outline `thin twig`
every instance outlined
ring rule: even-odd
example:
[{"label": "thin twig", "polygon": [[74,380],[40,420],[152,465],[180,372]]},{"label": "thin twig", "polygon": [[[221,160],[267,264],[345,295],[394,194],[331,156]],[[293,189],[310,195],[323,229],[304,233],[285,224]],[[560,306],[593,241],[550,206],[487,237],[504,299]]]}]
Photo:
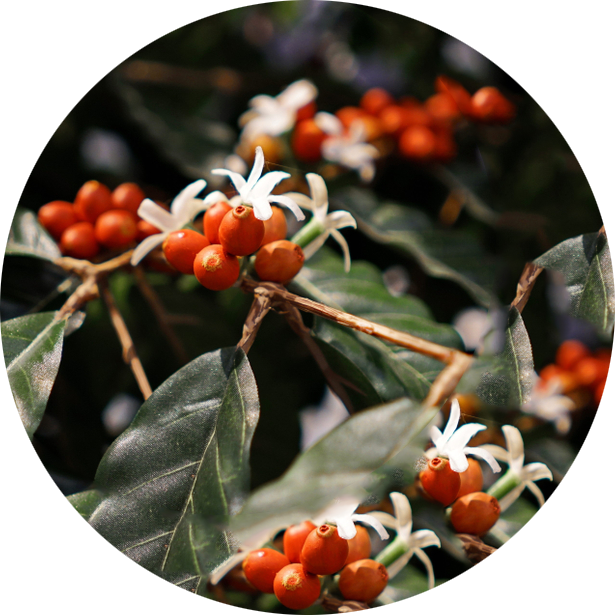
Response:
[{"label": "thin twig", "polygon": [[138,355],[126,324],[118,309],[113,296],[105,280],[101,280],[98,285],[100,290],[100,293],[108,309],[112,323],[122,347],[122,355],[124,360],[130,367],[145,400],[151,396],[152,390]]},{"label": "thin twig", "polygon": [[238,343],[236,348],[241,348],[247,354],[252,346],[264,318],[271,308],[272,301],[270,295],[261,292],[255,291],[253,301],[251,307],[244,323],[242,337]]},{"label": "thin twig", "polygon": [[511,302],[511,307],[515,307],[521,314],[529,298],[535,283],[543,268],[531,263],[526,263],[518,283],[515,299]]}]

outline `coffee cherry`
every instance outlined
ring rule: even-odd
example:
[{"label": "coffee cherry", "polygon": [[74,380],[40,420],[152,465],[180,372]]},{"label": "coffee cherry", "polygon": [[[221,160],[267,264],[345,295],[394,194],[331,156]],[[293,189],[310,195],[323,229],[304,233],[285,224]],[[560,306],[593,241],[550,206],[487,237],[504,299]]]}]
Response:
[{"label": "coffee cherry", "polygon": [[59,240],[63,232],[70,226],[74,224],[78,221],[76,213],[72,204],[64,201],[53,201],[42,206],[38,212],[38,219],[40,223],[50,234],[54,239]]},{"label": "coffee cherry", "polygon": [[313,604],[320,596],[321,586],[319,578],[305,570],[301,564],[293,563],[283,568],[276,574],[273,586],[276,597],[283,605],[290,609],[299,610],[307,608]]},{"label": "coffee cherry", "polygon": [[498,521],[500,514],[500,507],[496,498],[483,492],[474,492],[466,495],[458,499],[452,507],[450,520],[454,528],[457,533],[465,533],[479,535],[485,534]]},{"label": "coffee cherry", "polygon": [[283,284],[289,282],[299,271],[302,267],[305,259],[302,249],[297,245],[287,240],[278,240],[261,247],[257,253],[254,265],[256,272],[261,280],[266,281],[278,282]]},{"label": "coffee cherry", "polygon": [[468,468],[463,472],[459,474],[461,482],[459,491],[456,498],[459,498],[470,493],[481,491],[483,484],[483,476],[480,464],[476,459],[468,458]]},{"label": "coffee cherry", "polygon": [[227,201],[219,201],[210,207],[205,213],[203,220],[204,232],[207,237],[208,241],[212,244],[220,243],[218,235],[219,226],[222,220],[227,213],[233,208]]},{"label": "coffee cherry", "polygon": [[285,532],[283,538],[283,545],[284,553],[291,563],[299,563],[301,551],[307,537],[316,527],[311,521],[307,520],[299,524],[288,527]]},{"label": "coffee cherry", "polygon": [[593,388],[602,380],[607,378],[609,367],[609,362],[592,356],[588,356],[579,360],[574,369],[574,374],[579,384],[589,388]]},{"label": "coffee cherry", "polygon": [[227,213],[223,218],[220,224],[218,232],[220,243],[228,253],[238,256],[245,256],[251,254],[257,250],[260,246],[264,235],[265,229],[263,221],[256,218],[252,207],[240,205]]},{"label": "coffee cherry", "polygon": [[166,238],[162,245],[163,252],[168,262],[176,269],[182,273],[187,274],[193,274],[195,259],[198,253],[210,244],[204,235],[190,229],[182,229],[170,233]]},{"label": "coffee cherry", "polygon": [[241,157],[249,164],[253,164],[255,155],[255,151],[257,147],[261,147],[266,161],[272,163],[276,163],[280,161],[284,153],[284,148],[280,139],[266,134],[261,134],[255,136],[248,141],[242,140],[236,148],[236,153]]},{"label": "coffee cherry", "polygon": [[242,567],[246,577],[253,586],[260,591],[266,593],[274,593],[273,585],[275,576],[281,569],[290,564],[288,558],[283,554],[273,549],[267,548],[263,548],[258,550],[253,551],[243,560]]},{"label": "coffee cherry", "polygon": [[565,370],[572,370],[580,360],[590,355],[590,352],[586,345],[577,340],[571,339],[561,343],[556,352],[556,364]]},{"label": "coffee cherry", "polygon": [[100,215],[96,221],[95,226],[95,233],[98,243],[110,249],[120,249],[126,247],[136,239],[138,231],[134,213],[124,210],[109,210]]},{"label": "coffee cherry", "polygon": [[119,185],[111,194],[111,207],[114,209],[120,209],[129,211],[136,215],[140,205],[145,198],[145,194],[137,184],[129,182]]},{"label": "coffee cherry", "polygon": [[599,406],[604,390],[606,383],[606,379],[604,379],[597,384],[594,390],[594,402],[596,406]]},{"label": "coffee cherry", "polygon": [[393,99],[387,91],[381,88],[371,88],[364,93],[360,101],[360,107],[368,113],[372,115],[377,115],[386,107],[394,103]]},{"label": "coffee cherry", "polygon": [[339,583],[338,584],[340,591],[346,600],[355,600],[367,603],[371,602],[383,591],[387,584],[388,580],[388,573],[384,565],[371,559],[360,559],[344,567],[340,574]]},{"label": "coffee cherry", "polygon": [[83,185],[79,190],[76,196],[74,204],[75,210],[79,219],[94,224],[100,215],[111,208],[111,193],[108,187],[98,181],[90,180]]},{"label": "coffee cherry", "polygon": [[456,498],[460,488],[461,483],[460,474],[452,470],[447,459],[437,457],[430,460],[426,469],[419,473],[419,477],[422,487],[431,497],[445,506],[450,505]]},{"label": "coffee cherry", "polygon": [[446,93],[438,93],[425,100],[425,109],[437,123],[450,124],[459,118],[460,114],[457,106],[453,98]]},{"label": "coffee cherry", "polygon": [[226,252],[220,244],[214,244],[206,247],[198,253],[194,261],[193,271],[200,284],[211,290],[224,290],[231,287],[238,279],[240,271],[240,265],[237,257]]},{"label": "coffee cherry", "polygon": [[99,251],[99,246],[95,234],[94,226],[90,222],[82,221],[74,224],[65,230],[61,237],[60,244],[60,248],[63,254],[76,258],[83,259],[90,259],[97,255]]},{"label": "coffee cherry", "polygon": [[287,231],[287,223],[285,215],[282,209],[276,206],[272,206],[272,217],[264,221],[265,231],[261,246],[279,240],[285,239]]},{"label": "coffee cherry", "polygon": [[296,123],[300,122],[306,119],[312,118],[316,114],[317,108],[315,101],[311,101],[299,109],[297,110],[295,120]]},{"label": "coffee cherry", "polygon": [[311,532],[307,537],[301,552],[300,561],[304,568],[311,573],[319,575],[326,575],[338,572],[343,566],[347,558],[349,549],[348,541],[340,537],[336,527],[327,524],[323,524]]},{"label": "coffee cherry", "polygon": [[353,562],[364,559],[369,558],[371,551],[371,541],[367,529],[360,525],[356,525],[357,534],[352,539],[348,540],[349,552],[344,565],[346,566]]},{"label": "coffee cherry", "polygon": [[296,124],[291,139],[291,148],[296,158],[301,161],[308,163],[314,163],[319,161],[322,157],[321,148],[323,142],[327,136],[325,132],[321,130],[313,119],[307,119]]},{"label": "coffee cherry", "polygon": [[469,112],[471,104],[471,97],[468,91],[459,83],[448,77],[441,75],[436,78],[435,85],[436,92],[448,94],[454,101],[460,112],[465,115]]},{"label": "coffee cherry", "polygon": [[412,125],[405,130],[401,135],[399,141],[399,150],[404,156],[420,162],[428,161],[433,158],[436,148],[436,137],[433,131],[429,127],[418,125]]},{"label": "coffee cherry", "polygon": [[516,111],[515,106],[503,96],[497,88],[488,86],[480,89],[473,95],[471,101],[470,114],[473,119],[486,123],[508,123],[514,118]]}]

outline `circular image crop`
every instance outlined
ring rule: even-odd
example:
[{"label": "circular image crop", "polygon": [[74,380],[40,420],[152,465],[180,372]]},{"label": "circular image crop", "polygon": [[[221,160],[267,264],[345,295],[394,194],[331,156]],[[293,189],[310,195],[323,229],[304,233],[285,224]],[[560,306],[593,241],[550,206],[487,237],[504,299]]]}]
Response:
[{"label": "circular image crop", "polygon": [[394,604],[440,585],[483,561],[517,534],[554,492],[579,452],[598,409],[610,364],[615,306],[615,288],[606,231],[587,180],[560,132],[521,86],[482,55],[458,40],[418,21],[371,7],[335,2],[273,2],[224,12],[181,27],[140,50],[103,78],[75,107],[49,141],[24,188],[7,241],[0,299],[4,358],[15,404],[34,449],[56,485],[87,523],[126,557],[179,588],[220,603],[264,612],[340,613]]}]

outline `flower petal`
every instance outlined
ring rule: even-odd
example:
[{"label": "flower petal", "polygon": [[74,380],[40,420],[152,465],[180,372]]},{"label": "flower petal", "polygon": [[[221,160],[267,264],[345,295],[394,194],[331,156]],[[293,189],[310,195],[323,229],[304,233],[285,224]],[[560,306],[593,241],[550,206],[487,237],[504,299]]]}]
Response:
[{"label": "flower petal", "polygon": [[302,193],[294,192],[289,192],[284,195],[290,198],[302,208],[313,212],[313,202],[311,198],[306,195]]},{"label": "flower petal", "polygon": [[501,471],[501,468],[494,457],[487,451],[486,451],[481,447],[464,447],[463,451],[466,455],[470,455],[479,457],[488,463],[493,472],[497,473]]},{"label": "flower petal", "polygon": [[412,523],[412,512],[409,500],[404,494],[397,492],[391,492],[389,496],[393,505],[394,513],[400,527],[409,526],[411,529]]},{"label": "flower petal", "polygon": [[335,115],[325,112],[317,112],[314,117],[314,121],[319,128],[324,132],[331,135],[341,135],[343,132],[343,125],[339,119]]},{"label": "flower petal", "polygon": [[413,551],[422,562],[427,570],[428,582],[428,588],[433,589],[435,585],[435,578],[432,564],[428,556],[424,552],[420,550]]},{"label": "flower petal", "polygon": [[238,192],[242,191],[246,184],[246,180],[239,174],[229,170],[225,169],[213,169],[210,174],[214,175],[227,176],[230,180]]},{"label": "flower petal", "polygon": [[469,464],[465,455],[462,449],[453,449],[455,450],[448,451],[448,455],[450,467],[453,471],[461,473],[465,471],[468,468]]},{"label": "flower petal", "polygon": [[329,232],[324,231],[311,242],[306,246],[303,249],[305,260],[307,260],[313,256],[325,243],[329,236]]},{"label": "flower petal", "polygon": [[329,213],[326,217],[324,225],[328,228],[332,228],[339,229],[348,227],[357,228],[357,224],[355,218],[348,212],[343,210],[340,210]]},{"label": "flower petal", "polygon": [[309,173],[305,176],[309,186],[313,204],[312,208],[314,215],[320,222],[324,222],[325,218],[326,218],[329,205],[327,188],[324,180],[320,175],[313,173]]},{"label": "flower petal", "polygon": [[338,230],[333,229],[329,231],[331,236],[335,239],[342,249],[343,254],[344,258],[344,269],[347,274],[350,270],[351,266],[351,261],[349,249],[348,245],[344,237]]},{"label": "flower petal", "polygon": [[209,207],[214,204],[221,201],[226,202],[230,202],[226,196],[223,192],[219,191],[214,191],[209,194],[203,199],[203,203]]},{"label": "flower petal", "polygon": [[243,197],[244,197],[253,190],[262,174],[264,163],[264,156],[262,148],[263,147],[257,146],[255,150],[255,156],[253,166],[249,176],[246,182],[246,186],[240,192]]},{"label": "flower petal", "polygon": [[384,527],[398,531],[398,523],[396,517],[388,513],[380,511],[374,511],[370,512],[370,516],[376,518]]},{"label": "flower petal", "polygon": [[544,496],[541,491],[539,487],[532,482],[528,482],[524,484],[534,495],[538,501],[539,506],[542,507],[545,502]]},{"label": "flower petal", "polygon": [[173,200],[170,207],[171,212],[175,217],[184,218],[184,209],[190,206],[190,202],[206,187],[207,183],[204,179],[200,179],[185,187]]},{"label": "flower petal", "polygon": [[137,212],[138,216],[144,220],[155,226],[164,232],[169,232],[177,229],[176,221],[173,215],[165,209],[150,199],[145,199],[140,205]]},{"label": "flower petal", "polygon": [[130,262],[132,266],[136,266],[145,256],[159,245],[163,243],[169,232],[163,232],[163,233],[152,235],[145,238],[134,250]]},{"label": "flower petal", "polygon": [[496,460],[503,461],[510,465],[510,460],[508,451],[502,447],[497,445],[491,444],[484,444],[480,446],[482,450],[489,452]]},{"label": "flower petal", "polygon": [[513,504],[518,498],[523,491],[526,485],[523,482],[514,488],[508,493],[499,500],[500,509],[502,513]]},{"label": "flower petal", "polygon": [[278,183],[279,183],[284,179],[290,177],[290,174],[282,171],[272,171],[267,173],[261,177],[247,195],[242,194],[242,197],[250,202],[264,198],[267,198]]},{"label": "flower petal", "polygon": [[532,481],[532,482],[543,479],[553,480],[552,472],[549,469],[544,463],[535,462],[525,465],[521,472],[521,479],[524,481]]},{"label": "flower petal", "polygon": [[295,111],[306,105],[316,98],[318,91],[315,85],[307,79],[302,79],[292,83],[282,92],[277,97],[277,102],[284,107]]},{"label": "flower petal", "polygon": [[433,546],[441,547],[441,542],[437,535],[431,530],[424,529],[414,532],[410,537],[410,546],[414,549],[422,549]]},{"label": "flower petal", "polygon": [[389,534],[379,520],[375,518],[368,514],[353,514],[351,518],[354,521],[362,522],[362,523],[370,525],[378,534],[383,541],[389,538]]},{"label": "flower petal", "polygon": [[412,550],[408,550],[407,552],[402,555],[390,565],[387,569],[389,580],[394,577],[403,569],[414,554]]},{"label": "flower petal", "polygon": [[191,222],[201,213],[205,211],[209,208],[209,205],[206,205],[203,200],[199,199],[193,199],[185,204],[182,210],[182,214],[181,218],[178,218],[178,224],[182,223],[181,225],[182,227]]},{"label": "flower petal", "polygon": [[269,201],[265,198],[252,202],[255,217],[259,220],[269,220],[273,214]]},{"label": "flower petal", "polygon": [[511,461],[510,460],[510,465],[515,466],[515,470],[518,474],[523,465],[524,461],[524,446],[523,439],[519,430],[515,427],[511,425],[504,425],[502,428],[505,438]]},{"label": "flower petal", "polygon": [[343,516],[335,519],[339,536],[344,539],[349,540],[353,538],[356,534],[356,528],[353,521],[351,517]]},{"label": "flower petal", "polygon": [[472,438],[480,431],[485,430],[487,426],[476,423],[468,423],[457,429],[453,435],[449,438],[446,446],[447,450],[464,448]]},{"label": "flower petal", "polygon": [[457,428],[460,418],[461,413],[459,403],[457,399],[453,399],[450,409],[449,418],[443,433],[444,440],[447,441],[449,440]]},{"label": "flower petal", "polygon": [[269,202],[274,202],[279,203],[285,206],[292,211],[298,221],[301,221],[305,219],[305,214],[301,210],[295,201],[286,194],[282,195],[271,195],[267,198]]}]

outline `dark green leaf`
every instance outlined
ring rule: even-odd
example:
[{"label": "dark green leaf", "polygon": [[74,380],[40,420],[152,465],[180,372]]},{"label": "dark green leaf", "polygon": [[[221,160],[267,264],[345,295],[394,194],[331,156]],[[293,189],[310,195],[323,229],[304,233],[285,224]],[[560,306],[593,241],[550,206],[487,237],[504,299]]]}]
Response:
[{"label": "dark green leaf", "polygon": [[395,466],[397,455],[403,455],[405,448],[415,446],[420,447],[425,441],[423,430],[433,418],[435,409],[424,409],[406,398],[366,411],[350,418],[299,456],[286,473],[279,479],[262,487],[251,494],[240,513],[231,521],[231,530],[241,543],[254,536],[268,533],[308,518],[312,518],[338,498],[345,496],[361,499],[377,486],[382,477],[376,472],[386,465]]},{"label": "dark green leaf", "polygon": [[3,351],[9,379],[14,399],[22,421],[31,439],[43,416],[52,387],[58,371],[62,353],[63,337],[66,320],[55,321],[55,312],[45,312],[20,317],[3,322],[1,326]]},{"label": "dark green leaf", "polygon": [[461,286],[482,305],[489,306],[493,301],[493,288],[495,272],[494,264],[473,235],[457,229],[437,229],[425,214],[410,207],[393,203],[379,204],[374,195],[364,189],[350,188],[338,194],[332,199],[335,205],[352,213],[357,220],[358,228],[374,241],[389,245],[407,254],[417,261],[423,270],[431,276],[452,280]]},{"label": "dark green leaf", "polygon": [[67,497],[69,501],[81,516],[87,520],[104,498],[104,494],[100,491],[93,489],[74,494]]},{"label": "dark green leaf", "polygon": [[563,241],[534,261],[536,265],[562,273],[571,299],[570,311],[572,315],[588,321],[605,333],[612,331],[615,315],[615,289],[612,266],[607,238],[603,232],[582,235]]},{"label": "dark green leaf", "polygon": [[29,256],[52,260],[61,256],[60,251],[56,243],[47,233],[39,223],[36,216],[33,212],[23,209],[18,208],[11,227],[7,244],[6,253],[8,255]]},{"label": "dark green leaf", "polygon": [[224,529],[230,516],[240,509],[249,486],[249,449],[259,413],[258,393],[249,363],[243,352],[230,348],[205,354],[188,364],[164,382],[142,406],[132,424],[109,448],[99,466],[93,487],[105,496],[88,517],[90,524],[122,552],[149,570],[182,587],[197,590],[201,579],[234,550]]}]

